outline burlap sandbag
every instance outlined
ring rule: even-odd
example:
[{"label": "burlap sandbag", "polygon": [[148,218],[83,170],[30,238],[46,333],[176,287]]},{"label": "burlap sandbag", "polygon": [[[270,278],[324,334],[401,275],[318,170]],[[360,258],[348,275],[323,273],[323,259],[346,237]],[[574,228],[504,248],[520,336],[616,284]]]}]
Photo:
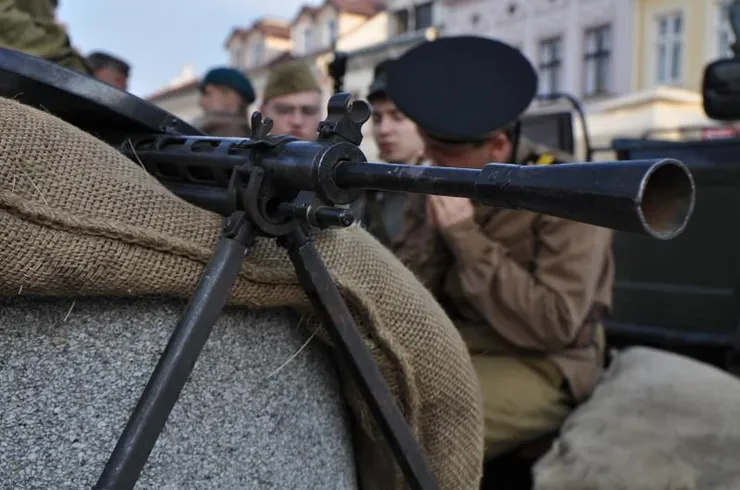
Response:
[{"label": "burlap sandbag", "polygon": [[[189,298],[218,240],[222,218],[178,199],[136,164],[93,137],[51,115],[7,99],[0,99],[0,247],[0,294],[79,296],[138,296],[161,294]],[[408,421],[420,441],[441,488],[453,490],[475,489],[479,483],[483,453],[483,426],[481,400],[476,377],[464,343],[440,307],[409,271],[362,229],[355,227],[318,233],[312,238],[351,308],[371,350],[391,386]],[[285,254],[272,240],[260,240],[251,250],[233,290],[230,303],[253,308],[289,306],[311,315],[312,310]],[[384,443],[377,443],[378,435],[352,383],[345,382],[345,396],[363,428],[358,435],[358,463],[363,489],[407,488]]]},{"label": "burlap sandbag", "polygon": [[718,369],[686,357],[650,348],[636,347],[627,350],[617,356],[591,398],[571,415],[562,428],[561,435],[552,448],[534,467],[535,490],[736,490],[740,488],[740,467],[736,458],[740,450],[740,380]]}]

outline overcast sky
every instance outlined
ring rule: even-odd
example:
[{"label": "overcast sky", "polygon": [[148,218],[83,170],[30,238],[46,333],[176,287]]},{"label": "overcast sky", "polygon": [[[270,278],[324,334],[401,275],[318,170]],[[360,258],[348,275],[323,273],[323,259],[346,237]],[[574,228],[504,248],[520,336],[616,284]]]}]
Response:
[{"label": "overcast sky", "polygon": [[133,65],[129,90],[139,96],[145,96],[155,91],[180,73],[183,65],[192,63],[198,75],[213,65],[225,64],[229,61],[223,44],[233,27],[246,27],[259,17],[266,16],[292,19],[301,4],[318,4],[319,0],[304,2],[297,0],[171,0],[60,0],[58,16],[68,27],[73,44],[85,53],[95,50],[104,50],[121,57]]}]

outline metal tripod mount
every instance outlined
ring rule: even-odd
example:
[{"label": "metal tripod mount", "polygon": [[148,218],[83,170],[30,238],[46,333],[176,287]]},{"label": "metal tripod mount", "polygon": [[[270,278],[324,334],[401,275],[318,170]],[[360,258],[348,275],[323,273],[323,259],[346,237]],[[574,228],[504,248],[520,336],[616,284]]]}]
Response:
[{"label": "metal tripod mount", "polygon": [[314,149],[318,143],[322,150],[316,158],[303,163],[315,181],[323,181],[326,200],[307,191],[292,191],[295,187],[281,185],[274,168],[278,161],[269,157],[296,138],[268,136],[273,123],[256,112],[252,117],[253,138],[244,142],[239,149],[246,152],[245,163],[235,168],[231,174],[228,190],[230,213],[225,221],[220,242],[143,392],[96,485],[95,490],[120,490],[133,488],[229,296],[246,254],[258,236],[276,238],[280,246],[286,249],[299,280],[329,335],[342,365],[348,367],[390,448],[412,489],[431,490],[439,488],[423,454],[378,367],[367,348],[350,312],[317,250],[307,235],[307,227],[349,226],[354,220],[350,210],[322,204],[326,202],[352,202],[362,190],[347,191],[331,185],[331,178],[326,178],[340,161],[365,159],[357,146],[361,141],[361,126],[370,116],[370,108],[362,101],[350,103],[350,94],[337,94],[329,102],[329,116],[319,125],[319,136],[316,142],[305,142]]}]

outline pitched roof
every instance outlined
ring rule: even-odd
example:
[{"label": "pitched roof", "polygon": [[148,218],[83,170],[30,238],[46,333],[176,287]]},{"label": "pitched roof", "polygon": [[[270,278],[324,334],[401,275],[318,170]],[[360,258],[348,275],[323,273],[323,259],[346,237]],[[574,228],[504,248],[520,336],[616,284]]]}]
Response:
[{"label": "pitched roof", "polygon": [[235,37],[243,39],[251,33],[256,31],[261,32],[264,36],[275,37],[285,39],[290,39],[290,23],[279,19],[271,19],[263,18],[253,23],[251,27],[245,28],[234,28],[226,40],[225,45],[226,47]]},{"label": "pitched roof", "polygon": [[297,12],[293,18],[291,22],[293,24],[298,21],[298,20],[302,15],[307,14],[312,20],[321,8],[319,7],[307,5],[303,5]]},{"label": "pitched roof", "polygon": [[329,5],[335,8],[339,12],[360,15],[370,17],[375,15],[385,9],[385,0],[326,0],[322,6],[323,7]]},{"label": "pitched roof", "polygon": [[272,19],[263,19],[258,21],[254,24],[253,28],[263,33],[264,35],[269,36],[290,39],[290,25],[287,21]]},{"label": "pitched roof", "polygon": [[149,102],[156,102],[168,97],[188,92],[199,87],[199,80],[195,79],[178,85],[163,88],[146,97]]},{"label": "pitched roof", "polygon": [[324,0],[324,2],[318,6],[303,5],[298,11],[291,23],[295,23],[302,15],[306,14],[312,19],[323,9],[327,7],[332,7],[338,12],[343,13],[347,13],[371,17],[385,9],[385,0]]}]

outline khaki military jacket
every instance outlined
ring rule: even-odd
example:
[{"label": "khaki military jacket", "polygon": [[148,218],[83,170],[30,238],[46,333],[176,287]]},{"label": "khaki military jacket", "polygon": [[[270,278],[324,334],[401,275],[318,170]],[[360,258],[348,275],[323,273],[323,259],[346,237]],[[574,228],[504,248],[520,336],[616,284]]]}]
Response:
[{"label": "khaki military jacket", "polygon": [[[364,192],[362,196],[351,204],[350,208],[354,213],[356,219],[362,226],[385,246],[390,247],[398,238],[403,231],[404,217],[404,211],[409,194],[404,192],[379,191],[369,190]],[[422,158],[419,158],[408,165],[417,165],[422,163]]]},{"label": "khaki military jacket", "polygon": [[251,137],[251,131],[249,122],[246,117],[241,115],[228,113],[210,113],[204,115],[196,122],[196,126],[209,136],[247,138]]},{"label": "khaki military jacket", "polygon": [[[614,271],[611,230],[526,211],[493,208],[474,204],[474,219],[459,223],[444,231],[439,231],[428,224],[426,218],[426,195],[411,195],[406,209],[404,232],[392,247],[398,256],[432,292],[458,327],[472,354],[500,354],[537,357],[554,361],[563,375],[575,401],[581,401],[593,390],[602,372],[604,341],[600,319],[610,310]],[[517,152],[517,161],[523,164],[548,164],[571,159],[523,140]]]},{"label": "khaki military jacket", "polygon": [[66,67],[80,71],[87,74],[92,74],[83,59],[71,46],[65,28],[55,21],[53,8],[50,0],[0,0],[0,47],[13,49],[44,58]]}]

